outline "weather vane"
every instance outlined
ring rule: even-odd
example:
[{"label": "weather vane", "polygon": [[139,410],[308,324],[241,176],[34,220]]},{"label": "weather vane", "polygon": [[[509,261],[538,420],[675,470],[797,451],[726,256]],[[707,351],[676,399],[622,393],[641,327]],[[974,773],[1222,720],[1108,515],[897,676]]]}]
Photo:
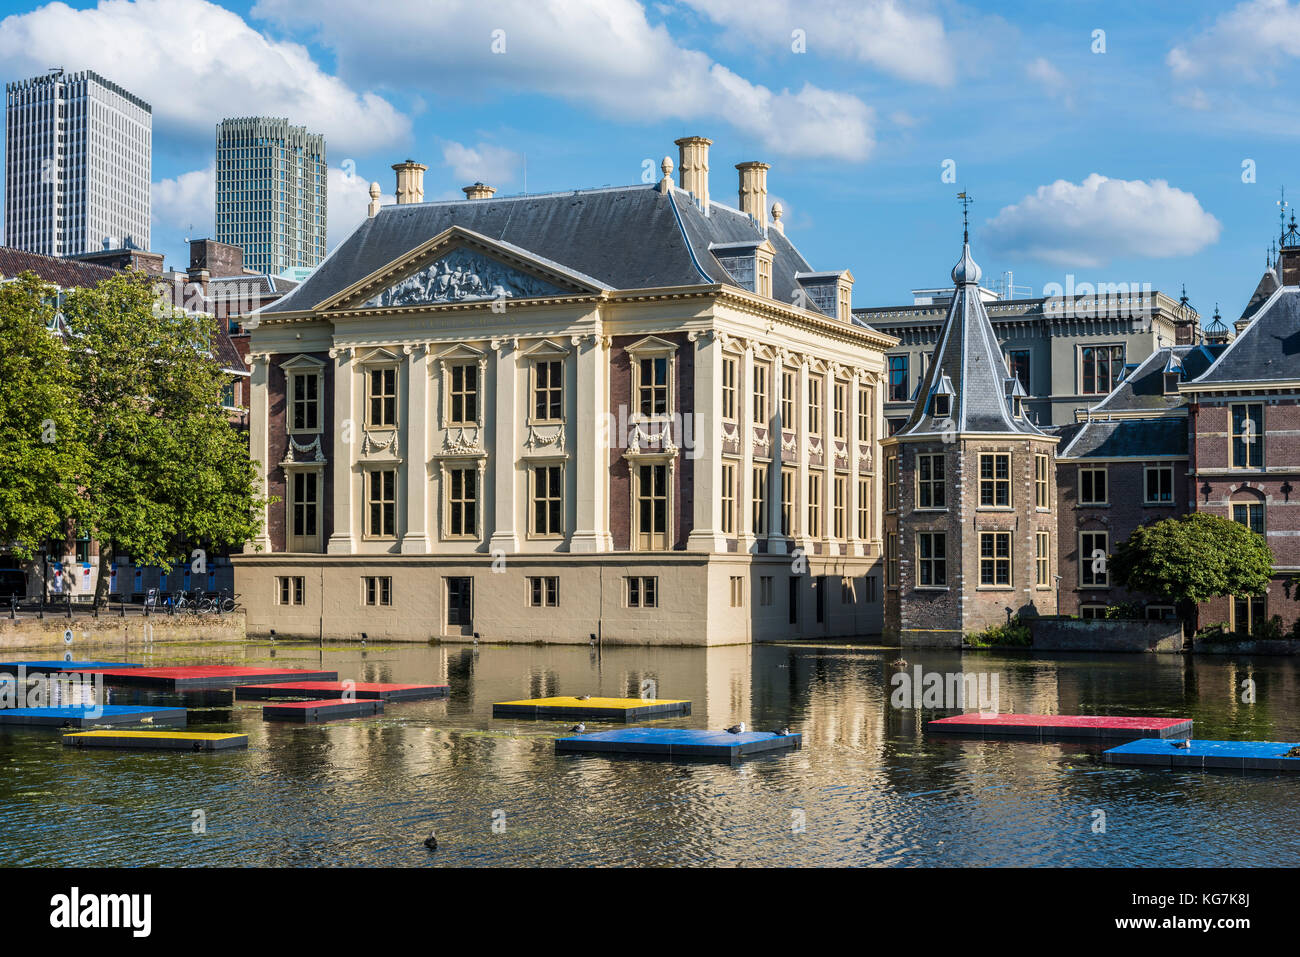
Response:
[{"label": "weather vane", "polygon": [[963,207],[963,242],[968,244],[968,207],[973,201],[964,190],[957,195]]},{"label": "weather vane", "polygon": [[1284,185],[1280,187],[1280,199],[1274,204],[1279,207],[1280,235],[1285,235],[1285,220],[1286,210],[1289,205],[1285,199],[1285,189]]}]

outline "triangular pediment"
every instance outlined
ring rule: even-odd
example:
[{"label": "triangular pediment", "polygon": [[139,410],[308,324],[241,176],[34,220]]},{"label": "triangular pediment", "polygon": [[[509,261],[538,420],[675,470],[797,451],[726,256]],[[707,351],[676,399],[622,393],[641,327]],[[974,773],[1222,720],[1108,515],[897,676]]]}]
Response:
[{"label": "triangular pediment", "polygon": [[570,272],[523,249],[494,241],[462,227],[452,227],[342,292],[317,308],[338,309],[403,308],[594,294],[601,289],[587,277]]}]

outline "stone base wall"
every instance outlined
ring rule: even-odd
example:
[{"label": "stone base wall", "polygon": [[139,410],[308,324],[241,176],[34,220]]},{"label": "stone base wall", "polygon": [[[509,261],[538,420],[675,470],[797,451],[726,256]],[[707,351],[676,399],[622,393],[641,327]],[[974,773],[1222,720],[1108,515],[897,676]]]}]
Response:
[{"label": "stone base wall", "polygon": [[[50,613],[43,619],[28,617],[13,620],[0,618],[0,649],[7,651],[21,649],[46,649],[42,657],[62,657],[64,651],[71,650],[75,658],[84,660],[123,651],[123,646],[152,641],[158,642],[191,640],[240,641],[246,637],[244,615],[238,612],[222,615],[162,615],[118,617],[103,611],[98,619],[80,613],[70,619]],[[65,644],[64,635],[70,629],[74,635],[72,645]],[[58,650],[58,655],[50,655],[48,650]]]},{"label": "stone base wall", "polygon": [[1070,619],[1040,618],[1026,620],[1030,628],[1033,650],[1097,652],[1180,653],[1184,647],[1180,622],[1113,619],[1076,620]]}]

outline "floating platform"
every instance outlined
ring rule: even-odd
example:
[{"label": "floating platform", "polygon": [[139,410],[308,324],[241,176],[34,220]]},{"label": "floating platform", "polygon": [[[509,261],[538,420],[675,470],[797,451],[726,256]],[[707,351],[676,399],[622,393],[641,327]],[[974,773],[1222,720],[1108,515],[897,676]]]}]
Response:
[{"label": "floating platform", "polygon": [[1177,748],[1174,741],[1142,739],[1127,743],[1103,752],[1102,761],[1112,764],[1205,769],[1300,771],[1300,756],[1287,758],[1286,753],[1293,748],[1300,747],[1300,743],[1290,743],[1247,741],[1191,740],[1188,748]]},{"label": "floating platform", "polygon": [[264,705],[263,710],[263,720],[302,723],[312,723],[358,717],[367,717],[383,713],[385,703],[379,699],[335,699],[295,702],[281,702]]},{"label": "floating platform", "polygon": [[65,746],[84,748],[145,749],[152,750],[214,751],[248,748],[248,736],[243,734],[176,731],[146,731],[99,730],[65,734],[62,741]]},{"label": "floating platform", "polygon": [[493,703],[493,717],[556,719],[580,718],[613,721],[626,721],[673,716],[690,715],[692,704],[689,700],[594,697],[584,700],[570,696],[552,697]]},{"label": "floating platform", "polygon": [[[235,698],[243,700],[263,700],[271,698],[302,697],[320,699],[323,694],[342,696],[349,689],[344,681],[287,681],[274,684],[257,684],[240,686],[236,689]],[[428,685],[361,682],[352,682],[350,687],[357,699],[379,699],[387,701],[416,700],[449,696],[449,685]]]},{"label": "floating platform", "polygon": [[1189,719],[1128,716],[1098,716],[969,713],[930,721],[926,725],[929,731],[1003,737],[1011,736],[1043,739],[1058,738],[1187,738],[1191,735],[1193,722]]},{"label": "floating platform", "polygon": [[170,727],[186,727],[187,711],[183,708],[167,708],[131,705],[104,705],[97,707],[73,705],[67,706],[36,708],[10,708],[0,709],[0,725],[6,725],[86,728],[102,725],[125,725],[145,723]]},{"label": "floating platform", "polygon": [[744,756],[765,752],[801,748],[801,734],[778,735],[770,732],[748,732],[733,734],[722,731],[658,728],[628,728],[560,738],[555,741],[556,752],[609,753],[691,758],[708,758],[735,761]]},{"label": "floating platform", "polygon": [[176,691],[225,689],[247,684],[279,683],[289,681],[334,680],[338,679],[338,672],[213,665],[203,666],[179,666],[148,668],[88,668],[72,669],[77,673],[86,675],[101,674],[106,684],[152,687]]},{"label": "floating platform", "polygon": [[17,674],[20,668],[31,674],[86,670],[143,668],[143,665],[121,662],[43,660],[37,661],[0,662],[0,674]]}]

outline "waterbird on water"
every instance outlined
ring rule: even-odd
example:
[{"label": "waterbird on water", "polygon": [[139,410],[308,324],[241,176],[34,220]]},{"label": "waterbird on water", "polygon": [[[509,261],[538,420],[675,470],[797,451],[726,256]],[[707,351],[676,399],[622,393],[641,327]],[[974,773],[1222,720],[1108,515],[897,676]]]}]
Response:
[{"label": "waterbird on water", "polygon": [[891,667],[898,668],[908,668],[908,662],[904,659],[900,657],[891,663]]},{"label": "waterbird on water", "polygon": [[790,733],[790,729],[787,727],[782,727],[781,729],[773,731],[772,733],[778,736],[788,736]]},{"label": "waterbird on water", "polygon": [[1186,739],[1186,740],[1171,742],[1171,745],[1176,748],[1185,749],[1190,749],[1191,739]]},{"label": "waterbird on water", "polygon": [[724,730],[732,734],[740,734],[745,732],[745,724],[743,721]]},{"label": "waterbird on water", "polygon": [[436,831],[431,831],[430,835],[423,842],[424,846],[431,851],[436,850],[438,846],[436,835]]},{"label": "waterbird on water", "polygon": [[582,733],[586,731],[585,723],[580,723],[570,728],[569,731],[575,733]]}]

